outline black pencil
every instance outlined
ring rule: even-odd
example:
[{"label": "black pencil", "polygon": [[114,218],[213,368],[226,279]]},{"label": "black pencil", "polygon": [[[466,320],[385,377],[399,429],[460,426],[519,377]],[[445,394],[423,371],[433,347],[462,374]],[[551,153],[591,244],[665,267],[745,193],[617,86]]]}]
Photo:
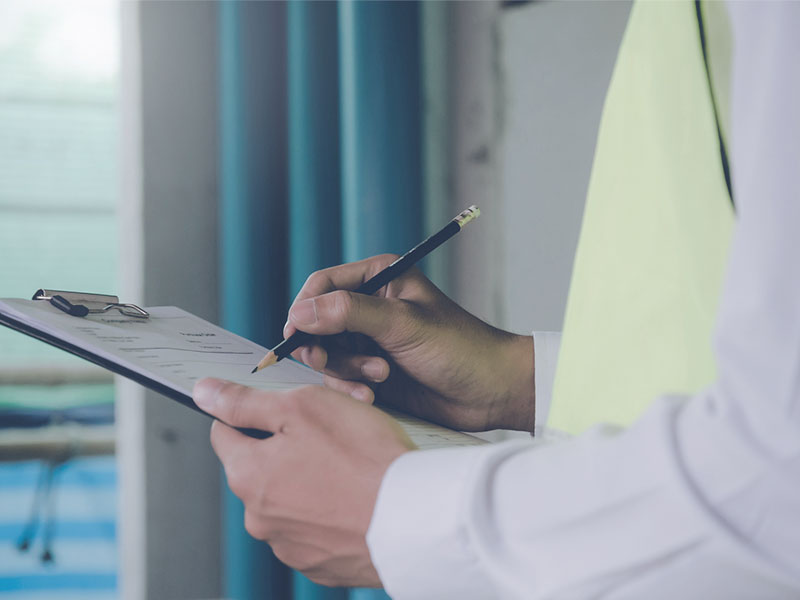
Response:
[{"label": "black pencil", "polygon": [[[440,230],[407,252],[380,272],[365,282],[355,290],[356,293],[371,295],[407,270],[432,251],[459,232],[466,224],[480,215],[480,211],[476,206],[472,206],[463,211]],[[298,331],[275,346],[252,371],[252,374],[279,361],[288,356],[299,347],[310,342],[313,336],[305,332]]]}]

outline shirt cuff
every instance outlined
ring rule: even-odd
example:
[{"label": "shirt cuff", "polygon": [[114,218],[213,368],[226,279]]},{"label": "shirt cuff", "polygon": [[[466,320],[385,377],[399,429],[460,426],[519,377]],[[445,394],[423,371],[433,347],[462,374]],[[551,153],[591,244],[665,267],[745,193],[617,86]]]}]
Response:
[{"label": "shirt cuff", "polygon": [[[472,479],[487,455],[484,446],[408,452],[395,460],[384,475],[366,539],[373,563],[388,594],[395,600],[457,598],[464,600],[496,597],[496,591],[484,571],[479,556],[464,525]],[[516,449],[518,441],[493,446],[505,446]],[[443,573],[459,575],[443,577]]]},{"label": "shirt cuff", "polygon": [[535,387],[535,427],[534,432],[536,436],[546,426],[552,399],[552,393],[561,342],[561,332],[533,332],[535,369],[534,383]]}]

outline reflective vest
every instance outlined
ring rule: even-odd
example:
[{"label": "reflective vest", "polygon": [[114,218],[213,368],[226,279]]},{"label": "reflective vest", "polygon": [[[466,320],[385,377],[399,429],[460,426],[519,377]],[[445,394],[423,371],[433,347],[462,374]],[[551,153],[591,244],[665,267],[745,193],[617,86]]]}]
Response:
[{"label": "reflective vest", "polygon": [[[656,396],[667,393],[692,393],[712,382],[716,374],[711,339],[734,214],[722,166],[719,135],[700,38],[695,2],[642,1],[633,5],[606,97],[571,284],[548,425],[575,434],[600,421],[629,425]],[[724,5],[710,3],[702,9],[723,132],[727,118],[727,78],[721,65],[730,37]]]}]

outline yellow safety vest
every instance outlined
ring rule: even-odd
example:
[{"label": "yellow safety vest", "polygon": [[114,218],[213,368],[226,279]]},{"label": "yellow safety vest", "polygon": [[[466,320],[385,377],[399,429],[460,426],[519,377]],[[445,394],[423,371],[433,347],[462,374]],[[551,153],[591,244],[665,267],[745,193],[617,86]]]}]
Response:
[{"label": "yellow safety vest", "polygon": [[[710,343],[734,214],[723,172],[718,133],[700,39],[695,3],[646,1],[634,3],[606,98],[573,273],[548,425],[575,433],[601,421],[629,425],[656,396],[666,393],[693,393],[713,381],[716,371]],[[730,37],[724,26],[724,7],[703,6],[706,36],[719,49]],[[727,116],[726,89],[716,88],[722,122]]]}]

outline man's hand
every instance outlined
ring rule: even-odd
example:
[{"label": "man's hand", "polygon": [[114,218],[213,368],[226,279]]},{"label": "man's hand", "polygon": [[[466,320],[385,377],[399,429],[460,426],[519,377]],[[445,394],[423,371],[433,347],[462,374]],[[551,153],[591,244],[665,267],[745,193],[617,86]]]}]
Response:
[{"label": "man's hand", "polygon": [[293,356],[326,375],[325,385],[368,402],[373,400],[373,389],[379,400],[426,419],[461,430],[477,431],[499,428],[532,431],[534,419],[533,341],[531,337],[515,335],[492,327],[468,313],[448,298],[415,268],[391,282],[373,297],[350,292],[396,259],[394,255],[383,255],[315,272],[309,277],[292,305],[284,332],[286,338],[297,329],[320,336],[313,345],[298,349]]},{"label": "man's hand", "polygon": [[[319,583],[331,586],[381,586],[380,581],[371,561],[365,538],[383,476],[393,460],[414,447],[399,425],[376,408],[324,387],[312,386],[284,392],[266,392],[214,379],[204,379],[195,385],[194,398],[198,406],[227,424],[215,420],[211,432],[211,442],[224,467],[229,487],[245,504],[245,526],[250,535],[269,544],[279,559]],[[255,428],[275,433],[271,438],[255,441],[230,426]]]}]

